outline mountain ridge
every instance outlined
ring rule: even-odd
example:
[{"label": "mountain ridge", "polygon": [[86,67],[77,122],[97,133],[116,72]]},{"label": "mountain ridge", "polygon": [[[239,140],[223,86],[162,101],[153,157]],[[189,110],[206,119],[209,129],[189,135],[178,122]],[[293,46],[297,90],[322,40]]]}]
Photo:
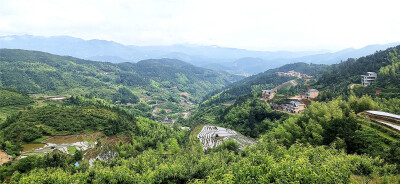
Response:
[{"label": "mountain ridge", "polygon": [[222,47],[216,46],[208,46],[184,44],[180,44],[168,46],[144,46],[126,45],[111,41],[95,39],[89,40],[67,36],[59,36],[49,37],[26,35],[13,35],[11,36],[0,36],[0,48],[7,48],[33,50],[42,51],[60,55],[67,55],[84,59],[109,62],[136,62],[148,59],[158,59],[167,58],[183,60],[194,65],[216,70],[226,71],[233,74],[254,74],[262,72],[266,70],[282,66],[290,63],[301,62],[323,64],[333,64],[349,58],[356,58],[373,53],[378,50],[382,50],[400,43],[395,43],[370,45],[359,49],[349,48],[334,52],[328,52],[323,50],[317,51],[300,51],[296,52],[286,51],[256,51],[244,49]]}]

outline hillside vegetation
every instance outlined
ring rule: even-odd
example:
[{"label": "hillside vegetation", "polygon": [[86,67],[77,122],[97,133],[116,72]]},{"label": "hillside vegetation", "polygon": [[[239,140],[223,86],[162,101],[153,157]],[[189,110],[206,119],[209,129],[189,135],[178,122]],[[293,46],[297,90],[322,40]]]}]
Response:
[{"label": "hillside vegetation", "polygon": [[[350,95],[349,84],[361,84],[361,75],[364,75],[368,72],[375,72],[378,74],[378,78],[375,84],[367,88],[358,87],[359,89],[354,90],[357,95],[368,94],[370,95],[375,94],[376,89],[381,89],[383,94],[394,93],[399,83],[397,82],[398,78],[392,71],[391,77],[388,76],[390,68],[395,68],[398,58],[398,54],[396,50],[400,50],[400,46],[389,48],[389,49],[356,59],[349,59],[338,64],[331,65],[323,74],[314,85],[315,88],[324,90],[325,92],[322,99],[332,99],[332,97],[343,95]],[[388,96],[391,97],[399,97],[395,92],[394,96]]]},{"label": "hillside vegetation", "polygon": [[185,110],[190,111],[210,92],[222,88],[229,84],[242,78],[243,77],[231,75],[227,73],[214,71],[197,67],[182,61],[170,59],[147,60],[136,63],[120,63],[118,64],[85,60],[66,56],[59,56],[41,52],[11,49],[0,49],[0,88],[10,89],[27,94],[34,94],[35,96],[84,95],[88,97],[95,97],[103,99],[115,105],[123,106],[138,115],[148,117],[158,121],[169,120],[167,121],[176,120],[184,116],[178,112]]},{"label": "hillside vegetation", "polygon": [[[118,65],[104,63],[88,64],[72,63],[84,67],[78,76],[98,80],[103,87],[109,87],[113,95],[97,99],[91,95],[70,97],[60,102],[39,106],[30,106],[8,117],[4,123],[0,123],[0,148],[16,157],[21,149],[21,143],[37,140],[46,136],[97,132],[101,134],[94,148],[87,151],[86,155],[96,150],[112,156],[106,157],[97,157],[97,161],[82,159],[85,154],[79,150],[74,153],[55,151],[41,155],[32,155],[6,164],[0,168],[0,181],[12,183],[217,183],[361,183],[398,183],[400,179],[400,134],[369,119],[363,112],[367,110],[383,110],[391,112],[399,112],[398,98],[389,98],[386,91],[382,90],[382,94],[366,95],[364,91],[380,86],[385,89],[395,88],[398,75],[398,52],[392,51],[376,52],[376,57],[387,54],[376,69],[380,71],[381,80],[396,77],[386,84],[378,80],[369,87],[344,88],[340,90],[330,86],[327,79],[345,64],[326,67],[322,65],[294,64],[247,78],[209,94],[189,120],[189,124],[194,132],[190,133],[185,127],[163,125],[141,116],[147,114],[134,111],[141,109],[147,113],[152,107],[139,99],[169,90],[176,94],[185,90],[190,91],[190,76],[183,72],[171,73],[162,70],[170,67],[174,70],[190,70],[191,65],[173,60],[152,60],[140,62],[136,64],[125,63]],[[295,70],[317,77],[309,81],[299,80],[296,89],[277,90],[280,97],[306,90],[310,85],[320,90],[322,99],[313,100],[301,114],[289,114],[272,110],[267,102],[260,99],[262,89],[271,89],[294,79],[294,77],[279,77],[274,72]],[[223,141],[219,146],[205,151],[196,136],[203,125],[216,125],[234,130],[239,134],[253,138],[255,143],[250,146],[241,146],[237,141],[225,140],[223,135],[215,135],[216,140]],[[103,73],[98,75],[111,79],[106,82],[95,76],[82,75],[87,72],[96,71],[97,65],[115,66],[114,70],[102,68]],[[192,76],[204,82],[208,76],[216,73],[208,73],[201,69],[192,69]],[[348,62],[349,66],[355,67],[366,61],[373,63],[374,55]],[[348,70],[349,81],[354,83],[359,71]],[[331,84],[346,86],[348,82],[343,78],[339,78]],[[143,69],[141,75],[153,77],[143,79],[135,67]],[[174,101],[178,110],[177,99],[170,95],[169,102]],[[135,77],[144,83],[133,83]],[[109,93],[96,89],[99,98],[101,93]],[[129,103],[138,103],[130,108]],[[120,77],[125,73],[127,77]],[[161,104],[167,106],[172,104]]]},{"label": "hillside vegetation", "polygon": [[[240,97],[233,97],[229,99],[233,105],[218,103],[225,91],[213,96],[202,104],[192,118],[194,126],[201,124],[210,123],[228,127],[246,135],[254,137],[261,137],[261,140],[275,140],[280,145],[290,147],[299,143],[314,146],[328,146],[337,150],[341,150],[348,154],[364,154],[374,157],[383,158],[384,163],[394,164],[398,175],[400,162],[399,155],[400,134],[371,120],[362,113],[366,110],[380,110],[399,114],[399,99],[398,86],[400,57],[397,51],[398,47],[375,53],[375,54],[357,59],[353,59],[315,71],[316,80],[312,80],[308,83],[302,83],[285,91],[280,89],[278,95],[296,95],[300,91],[306,91],[309,86],[318,89],[320,93],[319,102],[311,102],[303,113],[298,115],[285,115],[277,111],[272,111],[267,103],[258,99],[260,96],[259,89],[253,91],[248,88]],[[361,84],[361,75],[370,71],[378,73],[378,79],[369,87],[357,86],[350,88],[348,84]],[[233,84],[227,89],[238,89],[244,84],[254,84],[260,81],[256,75]],[[275,69],[268,72],[280,71],[282,69]],[[374,93],[380,88],[381,94]],[[398,182],[398,177],[393,181]]]},{"label": "hillside vegetation", "polygon": [[148,91],[177,86],[179,90],[191,93],[196,99],[200,99],[204,94],[213,90],[224,87],[227,84],[238,79],[228,74],[209,70],[196,67],[178,60],[171,60],[167,59],[142,61],[136,64],[132,63],[124,63],[116,64],[84,60],[71,57],[53,55],[41,52],[20,50],[0,49],[0,72],[1,86],[15,89],[22,92],[29,93],[64,94],[68,93],[81,94],[94,94],[99,97],[106,98],[111,98],[111,94],[117,90],[119,85],[124,85],[130,87],[141,87]]},{"label": "hillside vegetation", "polygon": [[6,90],[0,90],[0,107],[10,106],[15,105],[24,105],[28,104],[33,103],[33,99],[27,96],[17,92]]},{"label": "hillside vegetation", "polygon": [[[200,104],[199,108],[194,112],[191,121],[191,126],[196,126],[200,124],[214,123],[223,126],[237,130],[241,130],[240,132],[252,137],[257,137],[266,131],[265,127],[267,123],[266,118],[270,120],[279,119],[283,115],[272,111],[268,105],[257,101],[261,94],[261,90],[272,89],[288,81],[296,79],[296,77],[282,76],[275,75],[275,72],[286,72],[293,70],[305,74],[317,77],[328,67],[325,65],[321,65],[301,63],[292,63],[275,69],[271,69],[259,74],[243,79],[228,86],[224,89],[219,91],[215,91],[207,96],[209,98]],[[304,87],[304,80],[298,79],[300,87]],[[264,125],[259,125],[264,120]],[[295,90],[306,90],[299,88]],[[299,82],[303,80],[303,84]],[[238,118],[234,116],[242,116]],[[234,120],[232,116],[236,118]]]}]

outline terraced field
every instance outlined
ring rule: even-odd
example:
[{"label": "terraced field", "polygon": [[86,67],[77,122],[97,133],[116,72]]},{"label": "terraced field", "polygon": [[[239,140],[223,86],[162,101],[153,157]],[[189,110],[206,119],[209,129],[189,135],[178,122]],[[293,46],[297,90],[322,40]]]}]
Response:
[{"label": "terraced field", "polygon": [[395,114],[385,112],[381,111],[375,111],[369,110],[371,111],[365,111],[365,114],[369,116],[370,119],[388,127],[399,132],[400,132],[400,116]]},{"label": "terraced field", "polygon": [[208,125],[205,125],[197,136],[197,137],[200,141],[203,147],[203,150],[207,150],[208,148],[212,148],[216,147],[221,144],[225,140],[231,139],[236,141],[239,145],[240,149],[243,149],[246,145],[256,144],[257,142],[239,134],[232,130],[226,128]]},{"label": "terraced field", "polygon": [[55,150],[58,150],[66,153],[73,154],[77,150],[85,151],[91,148],[93,148],[96,143],[95,141],[94,143],[95,138],[93,138],[98,136],[98,132],[91,135],[79,135],[59,136],[55,136],[50,138],[43,141],[39,144],[23,144],[24,149],[21,155],[21,159],[29,155],[34,154],[44,154],[49,153]]}]

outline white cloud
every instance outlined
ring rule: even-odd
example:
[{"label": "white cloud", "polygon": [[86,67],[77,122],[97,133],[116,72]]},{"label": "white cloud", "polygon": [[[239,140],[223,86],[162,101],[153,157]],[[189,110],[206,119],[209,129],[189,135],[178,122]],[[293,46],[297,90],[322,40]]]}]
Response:
[{"label": "white cloud", "polygon": [[56,35],[68,35],[90,39],[101,39],[112,40],[126,44],[141,45],[165,45],[187,43],[233,47],[262,50],[300,50],[337,49],[349,47],[361,47],[369,44],[384,43],[400,41],[400,25],[397,21],[399,2],[392,0],[371,1],[349,0],[324,1],[318,0],[284,0],[278,1],[256,0],[237,1],[233,0],[82,0],[34,0],[0,0],[0,35],[21,34],[28,34],[49,36]]}]

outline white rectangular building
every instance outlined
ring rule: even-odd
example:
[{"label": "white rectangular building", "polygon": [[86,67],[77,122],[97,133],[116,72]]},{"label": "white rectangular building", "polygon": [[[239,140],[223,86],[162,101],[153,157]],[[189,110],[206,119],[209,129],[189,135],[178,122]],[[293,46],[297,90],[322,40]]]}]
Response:
[{"label": "white rectangular building", "polygon": [[367,75],[361,75],[361,82],[363,86],[368,86],[372,84],[377,78],[377,74],[374,72],[367,72]]}]

